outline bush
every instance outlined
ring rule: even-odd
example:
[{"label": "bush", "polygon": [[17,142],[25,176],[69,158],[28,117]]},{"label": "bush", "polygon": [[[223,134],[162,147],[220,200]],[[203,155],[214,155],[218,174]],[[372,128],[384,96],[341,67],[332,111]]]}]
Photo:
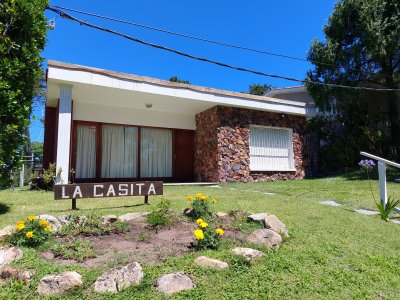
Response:
[{"label": "bush", "polygon": [[218,200],[214,198],[210,200],[210,197],[208,195],[204,195],[200,193],[196,193],[194,196],[190,195],[186,197],[187,200],[191,202],[191,206],[192,210],[191,215],[193,219],[203,218],[206,219],[210,219],[212,215],[210,208],[210,203],[216,203]]},{"label": "bush", "polygon": [[82,262],[86,259],[96,257],[96,255],[93,249],[93,245],[88,241],[83,239],[74,239],[70,240],[66,243],[57,243],[52,246],[51,249],[55,254],[55,255],[64,259],[72,259],[78,262]]},{"label": "bush", "polygon": [[21,221],[17,222],[16,227],[16,231],[12,233],[9,238],[9,242],[16,246],[24,246],[35,247],[40,245],[46,241],[52,234],[51,231],[52,227],[50,226],[48,221],[44,219],[39,220],[34,216],[28,216],[26,221]]},{"label": "bush", "polygon": [[148,216],[147,218],[147,222],[154,228],[158,231],[158,229],[171,225],[173,223],[174,217],[171,210],[170,209],[171,204],[169,200],[165,199],[162,199],[160,203],[157,204],[156,209],[151,212]]},{"label": "bush", "polygon": [[193,233],[194,235],[197,240],[197,244],[195,246],[197,250],[206,249],[206,248],[211,249],[218,249],[220,242],[221,237],[223,236],[224,232],[222,228],[219,228],[215,229],[202,219],[197,219],[196,223],[198,227]]}]

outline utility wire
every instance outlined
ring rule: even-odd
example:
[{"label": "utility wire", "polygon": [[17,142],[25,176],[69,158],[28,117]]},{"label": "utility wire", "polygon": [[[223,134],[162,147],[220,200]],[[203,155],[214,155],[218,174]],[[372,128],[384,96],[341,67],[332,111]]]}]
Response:
[{"label": "utility wire", "polygon": [[365,87],[358,87],[335,84],[318,82],[314,81],[307,80],[303,80],[290,77],[273,74],[269,74],[263,72],[245,68],[233,66],[228,64],[213,60],[188,54],[184,52],[163,46],[141,40],[134,37],[103,27],[95,25],[79,19],[64,12],[62,10],[51,7],[47,7],[47,9],[56,13],[62,17],[76,22],[83,25],[106,32],[120,36],[132,41],[155,48],[163,50],[174,53],[179,55],[197,60],[206,62],[232,69],[246,72],[268,77],[281,79],[303,83],[304,84],[309,83],[317,85],[333,87],[338,88],[343,88],[359,90],[380,91],[384,91],[386,92],[391,91],[393,92],[400,91],[399,89],[391,89],[383,88],[381,89]]},{"label": "utility wire", "polygon": [[[288,55],[270,52],[238,45],[231,44],[214,40],[204,38],[181,33],[176,32],[160,28],[150,26],[134,22],[128,21],[106,16],[69,8],[64,7],[56,5],[52,5],[53,8],[60,9],[94,17],[108,20],[116,22],[152,30],[177,36],[205,42],[227,47],[258,53],[272,56],[295,60],[299,61],[310,62],[316,64],[334,67],[337,68],[341,68],[341,66],[334,64],[327,63],[315,60],[307,59]],[[355,68],[349,68],[349,69],[360,73],[363,71]],[[393,76],[381,74],[384,76],[389,78],[393,78]]]}]

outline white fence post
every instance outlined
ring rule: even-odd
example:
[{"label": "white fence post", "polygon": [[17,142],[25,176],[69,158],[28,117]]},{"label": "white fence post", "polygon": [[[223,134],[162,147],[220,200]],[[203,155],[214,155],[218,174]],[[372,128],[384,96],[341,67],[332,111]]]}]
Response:
[{"label": "white fence post", "polygon": [[386,207],[387,201],[387,194],[386,175],[386,165],[384,162],[378,161],[378,170],[379,178],[380,194],[380,198],[384,206],[385,207]]},{"label": "white fence post", "polygon": [[20,177],[20,187],[23,187],[24,185],[25,166],[23,162],[21,166]]}]

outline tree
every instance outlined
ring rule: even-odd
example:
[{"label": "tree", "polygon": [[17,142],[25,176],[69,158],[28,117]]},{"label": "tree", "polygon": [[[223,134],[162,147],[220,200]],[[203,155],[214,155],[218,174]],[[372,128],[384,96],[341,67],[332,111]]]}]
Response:
[{"label": "tree", "polygon": [[173,76],[169,78],[169,81],[174,82],[186,84],[192,84],[187,80],[183,80],[177,77],[177,76]]},{"label": "tree", "polygon": [[35,94],[35,87],[40,80],[42,73],[41,64],[43,60],[40,54],[44,47],[46,40],[47,22],[43,12],[48,4],[48,0],[3,0],[0,4],[0,104],[0,185],[5,186],[11,183],[9,174],[19,166],[20,154],[26,139],[26,130],[29,125],[29,120],[32,102]]},{"label": "tree", "polygon": [[250,94],[262,96],[266,93],[271,90],[272,86],[267,84],[251,84],[253,85],[249,85],[249,88],[248,93]]},{"label": "tree", "polygon": [[[336,5],[333,13],[328,20],[328,24],[324,27],[325,41],[314,40],[308,54],[308,59],[313,62],[314,68],[307,73],[308,80],[313,81],[353,86],[395,89],[400,87],[398,76],[400,69],[400,0],[341,0]],[[341,137],[351,153],[348,153],[348,164],[353,163],[361,149],[375,151],[375,153],[389,155],[395,147],[400,155],[400,127],[398,105],[400,97],[399,92],[372,92],[322,86],[308,82],[306,86],[311,96],[321,110],[330,111],[332,102],[335,102],[339,113],[337,121],[342,127],[343,133]]]}]

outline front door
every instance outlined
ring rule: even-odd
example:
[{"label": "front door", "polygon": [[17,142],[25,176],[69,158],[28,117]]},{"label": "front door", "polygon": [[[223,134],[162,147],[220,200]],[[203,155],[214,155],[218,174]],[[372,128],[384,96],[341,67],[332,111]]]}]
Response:
[{"label": "front door", "polygon": [[194,130],[175,130],[174,147],[174,180],[178,182],[187,182],[194,180]]}]

